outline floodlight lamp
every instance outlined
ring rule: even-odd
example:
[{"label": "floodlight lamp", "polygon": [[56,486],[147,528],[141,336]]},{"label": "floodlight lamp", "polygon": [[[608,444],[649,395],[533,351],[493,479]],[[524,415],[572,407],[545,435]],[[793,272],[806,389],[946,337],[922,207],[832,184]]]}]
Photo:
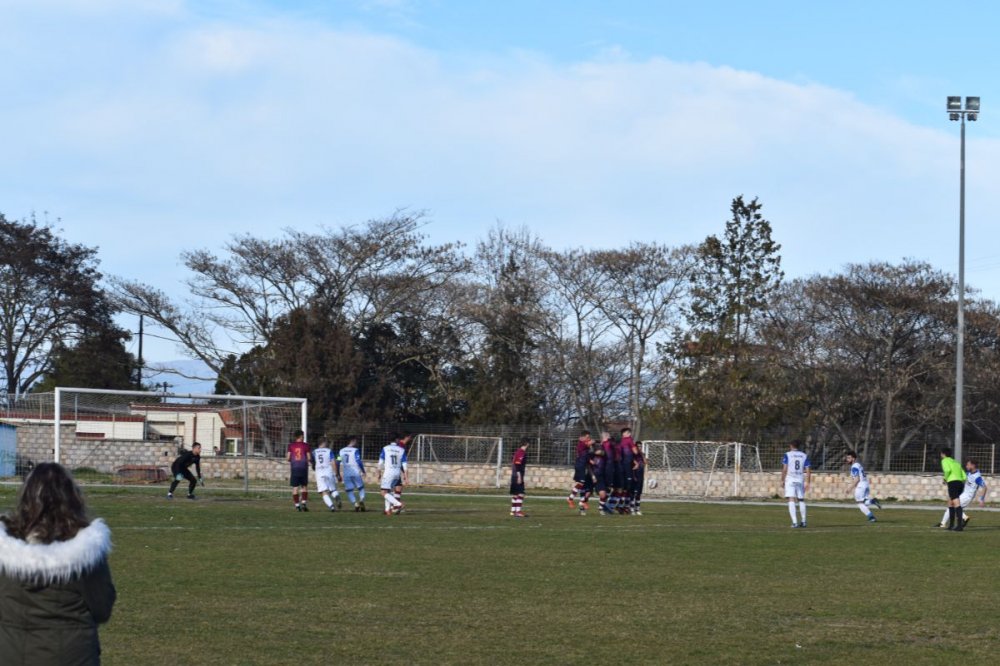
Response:
[{"label": "floodlight lamp", "polygon": [[957,111],[961,110],[961,96],[947,96],[947,111]]},{"label": "floodlight lamp", "polygon": [[967,114],[968,119],[971,121],[976,121],[979,113],[971,112]]},{"label": "floodlight lamp", "polygon": [[955,121],[959,120],[960,115],[961,114],[953,112],[949,114],[949,117],[951,121]]},{"label": "floodlight lamp", "polygon": [[967,96],[965,99],[965,110],[972,112],[978,112],[980,109],[980,97],[976,96]]}]

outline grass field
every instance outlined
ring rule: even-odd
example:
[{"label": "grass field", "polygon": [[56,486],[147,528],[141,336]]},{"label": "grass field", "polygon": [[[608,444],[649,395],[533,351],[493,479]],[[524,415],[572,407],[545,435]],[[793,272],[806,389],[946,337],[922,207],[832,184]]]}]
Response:
[{"label": "grass field", "polygon": [[[1000,644],[994,604],[1000,590],[996,573],[1000,539],[1000,515],[978,511],[965,534],[930,529],[940,513],[895,508],[881,512],[879,524],[869,525],[856,509],[812,507],[807,530],[790,530],[784,504],[769,506],[645,503],[643,517],[578,516],[561,501],[528,499],[529,520],[509,519],[505,498],[408,495],[408,513],[388,519],[379,512],[329,514],[315,497],[311,513],[295,513],[286,499],[204,495],[199,501],[167,500],[149,493],[92,491],[88,495],[92,511],[110,523],[116,546],[111,565],[120,596],[111,622],[101,630],[106,664],[887,664],[992,663]],[[0,490],[2,506],[11,506],[14,490]]]}]

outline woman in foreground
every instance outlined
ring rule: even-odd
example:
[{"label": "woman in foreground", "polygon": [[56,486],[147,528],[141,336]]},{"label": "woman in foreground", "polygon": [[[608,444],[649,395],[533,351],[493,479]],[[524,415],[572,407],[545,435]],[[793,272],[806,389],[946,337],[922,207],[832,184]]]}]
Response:
[{"label": "woman in foreground", "polygon": [[0,516],[0,663],[5,666],[86,665],[100,664],[98,625],[109,621],[116,594],[107,561],[111,548],[110,530],[101,519],[89,520],[80,490],[64,467],[55,463],[38,464],[25,481],[18,495],[17,506],[11,513]]}]

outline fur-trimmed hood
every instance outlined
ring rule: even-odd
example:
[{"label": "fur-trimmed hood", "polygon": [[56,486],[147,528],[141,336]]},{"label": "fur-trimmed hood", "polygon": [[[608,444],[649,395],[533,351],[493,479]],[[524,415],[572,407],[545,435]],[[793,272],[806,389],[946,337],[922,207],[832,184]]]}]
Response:
[{"label": "fur-trimmed hood", "polygon": [[87,572],[108,556],[112,547],[110,530],[102,519],[95,519],[88,527],[81,529],[73,539],[45,544],[35,544],[10,536],[0,522],[0,574],[22,581],[44,584],[66,582]]}]

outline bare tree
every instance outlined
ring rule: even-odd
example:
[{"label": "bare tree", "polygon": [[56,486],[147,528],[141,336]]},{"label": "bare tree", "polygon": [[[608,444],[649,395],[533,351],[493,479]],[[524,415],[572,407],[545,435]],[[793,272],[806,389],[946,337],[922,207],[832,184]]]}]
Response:
[{"label": "bare tree", "polygon": [[[665,373],[655,380],[648,378],[650,352],[654,351],[657,339],[673,333],[681,326],[685,301],[691,286],[691,278],[696,265],[694,247],[671,248],[651,243],[634,243],[626,249],[594,252],[593,259],[606,280],[605,297],[593,301],[595,305],[618,331],[626,349],[630,373],[628,382],[629,414],[635,434],[640,435],[643,413],[649,396],[656,392],[656,385],[665,379]],[[653,385],[653,391],[646,390],[649,385]]]},{"label": "bare tree", "polygon": [[225,372],[232,364],[232,357],[256,347],[264,350],[274,335],[277,322],[306,307],[320,306],[322,311],[340,313],[354,336],[373,324],[384,323],[397,316],[418,313],[419,307],[433,301],[434,293],[466,270],[469,262],[459,255],[456,243],[429,247],[420,233],[421,217],[398,213],[386,219],[368,221],[363,225],[311,234],[287,229],[283,238],[267,240],[241,235],[226,245],[223,257],[204,250],[184,253],[185,263],[194,275],[187,281],[193,297],[177,304],[158,289],[137,281],[115,278],[112,283],[118,304],[125,310],[144,315],[170,332],[189,355],[204,362],[234,392],[237,382]]}]

